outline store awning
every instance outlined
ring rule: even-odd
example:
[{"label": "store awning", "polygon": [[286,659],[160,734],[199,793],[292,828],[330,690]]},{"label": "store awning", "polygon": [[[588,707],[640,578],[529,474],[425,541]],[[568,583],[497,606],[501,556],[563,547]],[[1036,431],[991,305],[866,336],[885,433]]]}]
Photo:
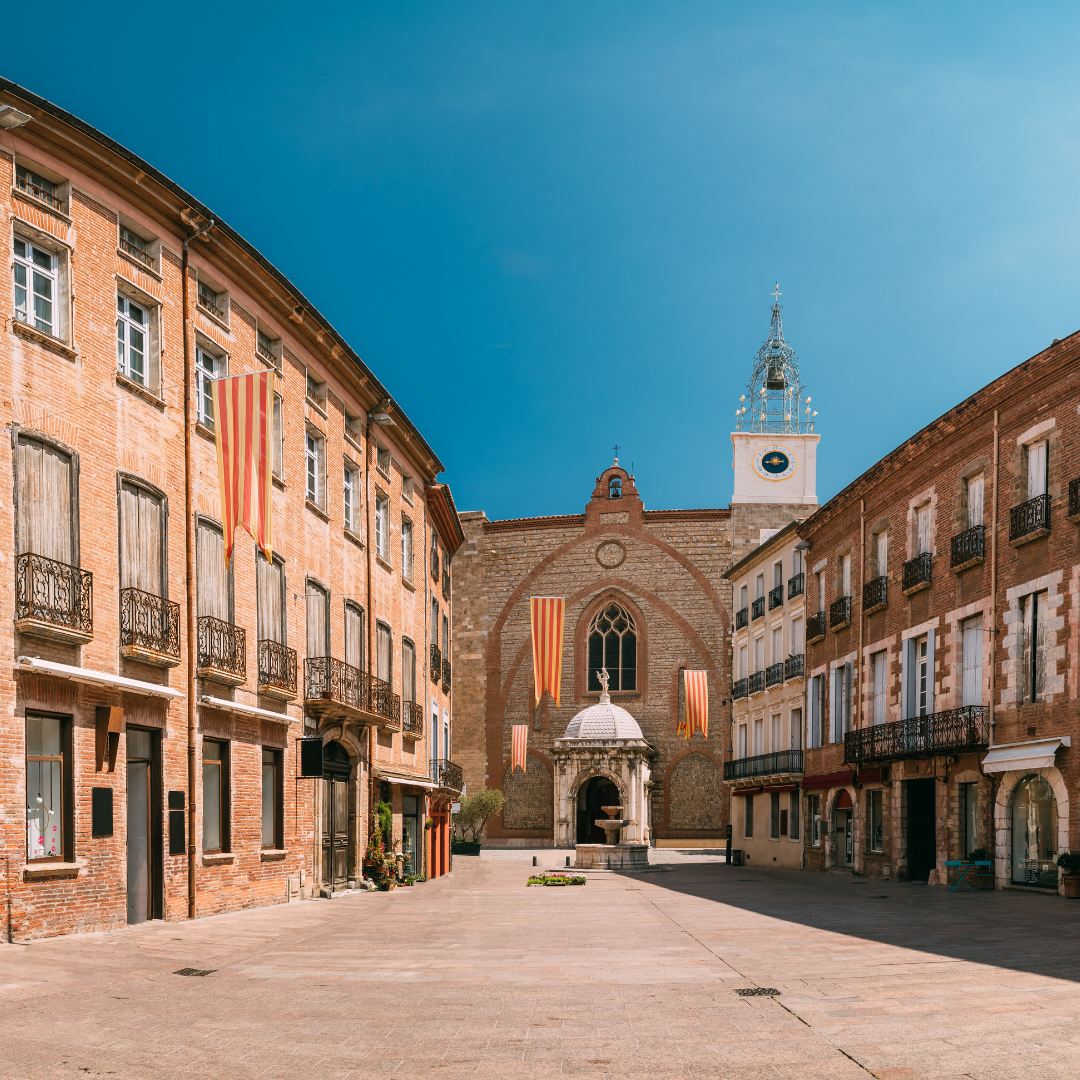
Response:
[{"label": "store awning", "polygon": [[425,780],[418,778],[395,775],[380,772],[376,774],[375,779],[391,784],[406,786],[413,786],[428,789],[433,789],[439,786],[439,785],[429,780]]},{"label": "store awning", "polygon": [[200,704],[207,707],[230,713],[259,718],[286,725],[290,723],[290,718],[287,713],[280,713],[250,705],[207,695],[203,695],[199,699]]},{"label": "store awning", "polygon": [[768,785],[764,787],[764,793],[775,793],[792,792],[798,790],[799,785],[795,783],[788,784]]},{"label": "store awning", "polygon": [[731,789],[731,796],[743,797],[752,796],[760,793],[764,790],[762,785],[755,785],[751,786]]},{"label": "store awning", "polygon": [[994,746],[988,751],[982,762],[983,770],[988,773],[994,773],[1012,771],[1026,771],[1051,767],[1055,764],[1055,754],[1061,746],[1069,747],[1071,743],[1071,736],[1062,736]]},{"label": "store awning", "polygon": [[804,776],[802,782],[802,789],[807,790],[821,788],[840,787],[852,784],[855,776],[851,770],[846,770],[839,772],[809,776]]},{"label": "store awning", "polygon": [[36,657],[20,656],[16,660],[15,670],[27,673],[50,675],[89,685],[100,686],[140,695],[170,699],[184,698],[183,692],[164,685],[142,681],[91,669],[41,659]]}]

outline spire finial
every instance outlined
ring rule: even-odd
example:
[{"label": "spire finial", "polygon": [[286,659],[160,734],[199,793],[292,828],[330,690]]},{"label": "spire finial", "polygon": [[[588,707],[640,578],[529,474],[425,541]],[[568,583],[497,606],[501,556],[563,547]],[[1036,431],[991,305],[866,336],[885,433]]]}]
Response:
[{"label": "spire finial", "polygon": [[614,463],[617,467],[619,461],[618,456],[618,452],[620,448],[618,444],[614,444],[613,448],[615,455],[614,459]]},{"label": "spire finial", "polygon": [[778,297],[783,294],[779,291],[778,282],[774,286],[773,298],[774,296],[774,304],[778,303]]}]

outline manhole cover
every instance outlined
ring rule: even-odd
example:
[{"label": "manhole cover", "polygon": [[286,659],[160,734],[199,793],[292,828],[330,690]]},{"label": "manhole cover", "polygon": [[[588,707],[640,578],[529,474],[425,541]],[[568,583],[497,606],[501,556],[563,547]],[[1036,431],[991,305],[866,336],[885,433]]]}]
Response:
[{"label": "manhole cover", "polygon": [[204,977],[214,973],[215,969],[210,969],[206,970],[186,967],[173,972],[173,974],[184,976],[189,976]]},{"label": "manhole cover", "polygon": [[736,989],[735,993],[740,996],[746,997],[759,996],[779,996],[781,992],[773,988],[766,988],[754,987],[752,988],[744,988]]}]

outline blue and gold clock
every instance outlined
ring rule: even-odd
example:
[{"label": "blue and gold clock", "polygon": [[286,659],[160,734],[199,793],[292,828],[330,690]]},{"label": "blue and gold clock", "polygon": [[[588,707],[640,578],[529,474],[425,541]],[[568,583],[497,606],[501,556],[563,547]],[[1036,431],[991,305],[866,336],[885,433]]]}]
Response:
[{"label": "blue and gold clock", "polygon": [[769,445],[758,451],[754,458],[754,469],[763,478],[770,481],[779,481],[789,478],[797,470],[797,459],[794,453],[787,447],[780,445]]}]

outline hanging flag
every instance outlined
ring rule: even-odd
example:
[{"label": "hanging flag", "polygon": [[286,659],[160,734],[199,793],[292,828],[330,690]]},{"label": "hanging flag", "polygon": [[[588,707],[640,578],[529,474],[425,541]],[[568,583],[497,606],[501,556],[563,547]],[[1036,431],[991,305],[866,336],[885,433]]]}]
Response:
[{"label": "hanging flag", "polygon": [[539,704],[543,691],[547,690],[555,700],[556,708],[560,707],[562,651],[563,641],[565,599],[553,597],[530,597],[530,610],[533,654],[535,704]]},{"label": "hanging flag", "polygon": [[526,759],[528,725],[512,725],[512,774],[519,766],[523,772],[527,772]]},{"label": "hanging flag", "polygon": [[234,544],[234,532],[237,525],[244,527],[268,559],[272,559],[272,498],[274,374],[271,370],[212,380],[211,385],[217,455],[220,499],[226,562],[231,560]]},{"label": "hanging flag", "polygon": [[680,726],[683,737],[689,740],[692,735],[700,733],[704,738],[708,738],[708,693],[707,672],[703,670],[683,670],[685,698],[685,720]]}]

